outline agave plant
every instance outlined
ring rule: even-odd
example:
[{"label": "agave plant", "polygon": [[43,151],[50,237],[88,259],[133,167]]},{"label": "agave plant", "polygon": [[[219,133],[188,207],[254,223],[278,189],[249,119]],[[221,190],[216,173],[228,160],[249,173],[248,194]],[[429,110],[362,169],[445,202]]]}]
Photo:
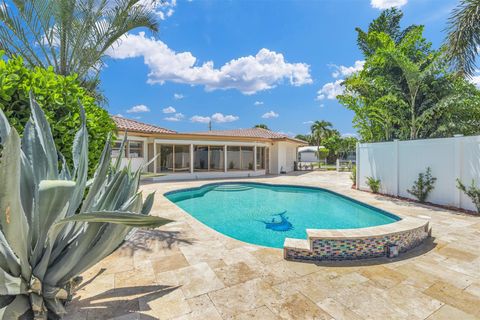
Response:
[{"label": "agave plant", "polygon": [[149,215],[155,195],[149,194],[143,202],[142,194],[138,192],[141,169],[133,173],[129,167],[120,168],[120,158],[111,164],[111,143],[107,142],[93,178],[87,181],[88,157],[88,135],[86,130],[84,110],[81,110],[82,124],[75,137],[73,148],[74,170],[69,169],[62,155],[57,152],[48,122],[35,100],[30,95],[31,117],[25,128],[22,139],[0,110],[0,302],[0,319],[30,318],[39,319],[56,319],[65,314],[65,304],[71,296],[72,279],[95,264],[118,248],[135,227],[158,227],[171,221]]}]

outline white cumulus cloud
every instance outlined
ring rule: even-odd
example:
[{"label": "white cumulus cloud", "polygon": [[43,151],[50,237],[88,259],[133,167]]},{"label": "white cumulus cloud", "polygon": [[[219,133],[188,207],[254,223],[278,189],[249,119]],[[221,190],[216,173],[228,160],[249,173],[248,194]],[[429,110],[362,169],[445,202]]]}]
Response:
[{"label": "white cumulus cloud", "polygon": [[221,113],[216,113],[211,116],[211,118],[212,120],[217,123],[221,123],[232,122],[238,120],[239,118],[238,116],[230,115],[224,115]]},{"label": "white cumulus cloud", "polygon": [[355,133],[342,133],[341,136],[344,137],[355,137],[355,138],[359,136]]},{"label": "white cumulus cloud", "polygon": [[208,117],[196,115],[190,118],[191,123],[192,122],[197,123],[209,123],[211,120],[211,118],[207,116]]},{"label": "white cumulus cloud", "polygon": [[106,53],[113,59],[123,59],[139,57],[143,57],[145,64],[149,67],[148,84],[163,84],[167,81],[192,85],[203,85],[207,91],[222,89],[235,89],[245,94],[253,94],[260,91],[270,89],[285,81],[294,86],[299,86],[312,83],[309,67],[306,63],[288,63],[282,54],[263,48],[255,55],[246,56],[231,60],[219,68],[215,68],[212,60],[200,64],[191,52],[176,52],[168,47],[165,43],[152,37],[146,37],[143,31],[137,35],[131,34],[126,35]]},{"label": "white cumulus cloud", "polygon": [[311,124],[312,124],[315,122],[311,120],[309,121],[304,121],[303,124],[308,124],[306,125]]},{"label": "white cumulus cloud", "polygon": [[278,118],[279,116],[279,114],[275,112],[273,111],[274,110],[270,111],[262,115],[262,118],[268,119],[271,118]]},{"label": "white cumulus cloud", "polygon": [[343,86],[341,85],[344,80],[337,80],[334,82],[326,83],[317,93],[317,100],[329,99],[333,100],[334,98],[335,100],[338,95],[343,94],[344,90]]},{"label": "white cumulus cloud", "polygon": [[387,9],[393,7],[401,7],[407,4],[408,0],[371,0],[371,6],[374,8],[382,10]]},{"label": "white cumulus cloud", "polygon": [[167,18],[172,16],[174,12],[174,8],[175,8],[177,4],[177,0],[140,0],[137,5],[139,5],[143,6],[156,14],[160,20],[164,20]]},{"label": "white cumulus cloud", "polygon": [[167,107],[162,109],[162,112],[166,114],[175,113],[176,111],[176,109],[174,107],[170,106]]},{"label": "white cumulus cloud", "polygon": [[126,111],[128,113],[138,113],[149,112],[150,110],[146,105],[140,104],[142,105],[138,105],[134,106]]},{"label": "white cumulus cloud", "polygon": [[226,115],[217,112],[210,116],[202,116],[196,115],[190,118],[191,122],[202,123],[207,123],[211,121],[217,123],[224,123],[236,121],[240,118],[239,117],[234,115]]},{"label": "white cumulus cloud", "polygon": [[262,105],[265,103],[262,101],[255,101],[254,104],[256,106]]},{"label": "white cumulus cloud", "polygon": [[175,93],[174,95],[174,99],[176,100],[180,100],[184,98],[184,95],[182,94]]},{"label": "white cumulus cloud", "polygon": [[[332,74],[332,77],[336,79],[335,81],[324,84],[322,88],[317,92],[316,100],[322,100],[327,99],[334,100],[339,95],[343,94],[344,88],[342,85],[344,78],[362,70],[366,61],[360,60],[355,61],[353,66],[335,65],[329,65],[335,68],[335,70]],[[320,107],[324,107],[323,103]]]},{"label": "white cumulus cloud", "polygon": [[183,120],[185,116],[181,113],[175,113],[174,115],[167,117],[164,118],[164,120],[171,121],[175,122]]},{"label": "white cumulus cloud", "polygon": [[362,70],[365,63],[365,61],[363,60],[356,60],[353,66],[347,66],[339,65],[341,66],[334,65],[332,66],[336,69],[332,74],[333,78],[343,77],[347,77],[357,72]]}]

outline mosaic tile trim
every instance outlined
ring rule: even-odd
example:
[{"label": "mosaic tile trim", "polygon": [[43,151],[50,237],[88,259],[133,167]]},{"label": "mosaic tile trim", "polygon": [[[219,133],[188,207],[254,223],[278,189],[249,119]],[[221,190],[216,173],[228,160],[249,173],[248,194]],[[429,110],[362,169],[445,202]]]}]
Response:
[{"label": "mosaic tile trim", "polygon": [[309,239],[312,250],[296,248],[284,248],[284,257],[288,260],[310,260],[314,261],[331,260],[350,260],[374,258],[386,256],[386,246],[394,244],[398,245],[398,249],[400,253],[406,252],[422,243],[428,236],[429,236],[428,225],[398,233],[382,236],[374,236],[366,238],[356,239]]}]

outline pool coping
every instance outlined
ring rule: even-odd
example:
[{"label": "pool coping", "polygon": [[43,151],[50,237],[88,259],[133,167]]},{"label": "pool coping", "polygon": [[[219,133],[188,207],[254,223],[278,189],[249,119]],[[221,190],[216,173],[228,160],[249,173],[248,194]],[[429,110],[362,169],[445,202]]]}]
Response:
[{"label": "pool coping", "polygon": [[362,228],[350,229],[307,229],[307,234],[309,239],[331,239],[340,240],[349,239],[368,238],[372,236],[387,236],[396,234],[421,227],[426,227],[429,222],[418,218],[405,217],[398,221],[383,225]]},{"label": "pool coping", "polygon": [[[398,220],[387,224],[369,227],[349,229],[306,229],[307,239],[285,238],[283,248],[285,260],[309,261],[314,260],[351,260],[382,257],[389,254],[389,246],[398,246],[398,254],[407,251],[417,246],[430,236],[429,221],[427,220],[394,214],[385,210],[325,188],[299,185],[240,181],[222,181],[202,184],[196,187],[183,188],[162,193],[165,198],[171,201],[167,196],[173,194],[186,191],[198,190],[205,187],[229,184],[247,184],[280,187],[291,187],[325,191],[371,209]],[[315,253],[315,248],[320,245],[321,255]],[[340,251],[332,251],[330,247],[340,247]],[[328,245],[324,250],[324,243]],[[349,251],[345,250],[348,246]],[[324,251],[328,252],[325,256]]]}]

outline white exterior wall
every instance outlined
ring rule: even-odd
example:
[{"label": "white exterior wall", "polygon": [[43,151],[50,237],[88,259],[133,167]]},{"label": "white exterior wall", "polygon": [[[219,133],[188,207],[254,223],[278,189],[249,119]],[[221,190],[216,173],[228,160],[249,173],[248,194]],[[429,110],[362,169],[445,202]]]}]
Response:
[{"label": "white exterior wall", "polygon": [[470,185],[473,178],[478,186],[480,182],[480,136],[473,136],[469,137],[460,137],[406,141],[399,141],[380,143],[371,143],[359,144],[357,152],[358,156],[357,163],[358,188],[364,190],[370,190],[365,179],[370,176],[381,180],[381,192],[392,195],[415,199],[406,191],[412,187],[420,172],[425,172],[427,167],[431,168],[433,177],[437,178],[434,187],[427,200],[429,202],[472,210],[476,209],[471,200],[456,187],[456,179],[459,178],[464,184]]},{"label": "white exterior wall", "polygon": [[294,170],[294,162],[296,161],[297,151],[297,145],[293,143],[287,142],[277,142],[273,144],[270,149],[271,151],[271,174],[280,174],[282,170],[286,172],[290,172]]},{"label": "white exterior wall", "polygon": [[278,143],[274,143],[270,148],[270,173],[273,174],[278,174],[280,173],[279,160],[279,145]]},{"label": "white exterior wall", "polygon": [[295,144],[286,142],[282,142],[280,143],[284,145],[285,155],[285,163],[281,165],[283,166],[286,172],[290,172],[294,170],[294,163],[297,159],[297,147]]}]

